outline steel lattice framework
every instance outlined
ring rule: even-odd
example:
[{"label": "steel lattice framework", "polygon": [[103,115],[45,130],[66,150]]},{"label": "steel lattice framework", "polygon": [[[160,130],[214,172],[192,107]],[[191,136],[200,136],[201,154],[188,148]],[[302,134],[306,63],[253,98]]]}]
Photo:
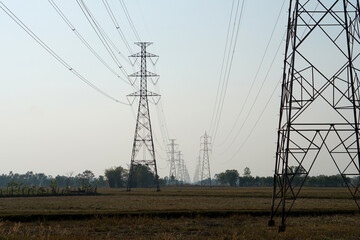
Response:
[{"label": "steel lattice framework", "polygon": [[205,133],[201,138],[200,150],[200,154],[202,155],[201,176],[200,182],[201,180],[201,185],[207,185],[211,186],[211,180],[210,163],[209,152],[211,151],[210,147],[211,141],[211,137],[207,135],[206,131]]},{"label": "steel lattice framework", "polygon": [[176,153],[175,149],[177,145],[176,143],[175,145],[175,139],[168,139],[170,140],[170,144],[168,144],[170,148],[170,151],[168,152],[170,159],[169,158],[170,165],[169,180],[169,184],[174,184],[176,181],[177,177],[176,164],[176,160],[175,153]]},{"label": "steel lattice framework", "polygon": [[286,42],[278,134],[274,179],[273,197],[271,211],[270,226],[275,224],[274,218],[279,214],[281,215],[281,224],[278,231],[285,231],[285,222],[307,178],[315,163],[320,165],[321,170],[332,164],[342,177],[358,207],[360,165],[359,142],[360,90],[359,73],[360,62],[359,1],[355,0],[322,0],[290,0],[287,35]]},{"label": "steel lattice framework", "polygon": [[177,166],[177,179],[181,185],[182,184],[184,183],[184,177],[183,160],[183,155],[181,151],[178,151],[177,154],[177,160],[176,158]]},{"label": "steel lattice framework", "polygon": [[[128,95],[128,97],[139,97],[139,102],[137,118],[134,139],[130,167],[128,182],[127,187],[127,191],[131,191],[134,169],[138,166],[145,166],[150,168],[153,172],[155,174],[157,191],[160,191],[158,180],[157,168],[153,138],[148,97],[159,97],[158,94],[148,91],[147,88],[148,78],[158,78],[158,75],[151,72],[147,71],[147,58],[158,58],[158,56],[147,52],[146,48],[153,43],[145,42],[138,42],[137,45],[141,47],[141,52],[130,56],[130,57],[138,59],[139,57],[141,61],[141,70],[129,76],[136,79],[140,78],[140,89],[136,92]],[[142,152],[142,154],[138,153]]]},{"label": "steel lattice framework", "polygon": [[201,177],[200,175],[201,171],[200,173],[201,159],[199,154],[197,164],[196,166],[193,180],[195,184],[200,181]]}]

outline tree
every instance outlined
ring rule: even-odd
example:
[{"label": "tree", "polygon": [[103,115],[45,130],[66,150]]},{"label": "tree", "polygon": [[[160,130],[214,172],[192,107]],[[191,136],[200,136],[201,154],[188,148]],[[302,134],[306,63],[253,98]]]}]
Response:
[{"label": "tree", "polygon": [[108,187],[108,184],[104,176],[100,175],[97,179],[94,180],[94,185],[98,187]]},{"label": "tree", "polygon": [[243,175],[245,177],[251,177],[251,172],[250,168],[246,167],[245,167]]},{"label": "tree", "polygon": [[176,176],[172,175],[168,178],[168,183],[169,185],[173,185],[178,184],[178,182],[175,177]]},{"label": "tree", "polygon": [[56,183],[57,181],[57,186],[60,187],[66,187],[69,186],[65,183],[67,183],[67,178],[66,176],[62,176],[58,175],[55,177]]},{"label": "tree", "polygon": [[125,187],[128,176],[128,171],[123,168],[120,165],[119,167],[115,167],[111,168],[105,170],[105,176],[110,188],[118,188]]},{"label": "tree", "polygon": [[236,184],[239,178],[239,174],[237,170],[225,170],[227,171],[215,175],[217,181],[221,184],[225,185],[236,186]]},{"label": "tree", "polygon": [[140,187],[145,188],[154,186],[156,183],[156,177],[151,171],[149,167],[145,165],[135,165],[132,169],[132,176],[131,187]]},{"label": "tree", "polygon": [[93,181],[95,177],[95,176],[93,172],[89,170],[85,170],[83,173],[79,174],[76,176],[79,180],[81,184],[82,187],[85,187],[90,186],[90,185]]}]

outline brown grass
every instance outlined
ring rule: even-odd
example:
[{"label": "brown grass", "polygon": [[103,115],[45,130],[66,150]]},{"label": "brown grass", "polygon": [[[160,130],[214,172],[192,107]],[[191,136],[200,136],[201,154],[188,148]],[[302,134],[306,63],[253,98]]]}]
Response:
[{"label": "brown grass", "polygon": [[[357,212],[357,207],[345,188],[305,188],[294,207],[294,213],[301,213],[297,217],[291,216],[287,221],[287,229],[285,233],[277,234],[277,227],[267,227],[267,223],[271,200],[271,188],[213,188],[209,189],[193,188],[164,188],[159,194],[153,189],[134,189],[131,193],[123,190],[101,189],[102,196],[91,196],[15,198],[0,198],[0,217],[4,218],[0,224],[0,239],[360,239],[359,215],[337,215],[342,211]],[[57,218],[53,221],[48,220],[57,215],[68,216],[74,216],[74,218]],[[304,213],[315,213],[314,217],[302,215]],[[186,215],[181,213],[202,213],[195,215]],[[83,214],[85,218],[74,220]],[[27,217],[37,214],[37,218]],[[328,216],[317,214],[333,214]],[[114,213],[117,217],[109,217]],[[254,213],[260,213],[256,218]],[[233,213],[227,215],[223,212]],[[28,222],[20,221],[22,218]],[[16,222],[8,220],[17,219]]]},{"label": "brown grass", "polygon": [[[106,189],[100,190],[104,195],[96,196],[72,196],[50,197],[12,198],[4,198],[0,199],[0,216],[42,214],[50,215],[59,214],[97,214],[120,213],[154,212],[193,211],[236,211],[240,212],[263,211],[269,211],[271,202],[271,188],[214,188],[210,189],[190,188],[167,188],[158,193],[152,189],[136,189],[129,193],[122,190],[113,190]],[[295,204],[294,211],[303,211],[356,210],[357,208],[354,202],[346,191],[347,189],[339,188],[337,189],[305,189],[303,194],[306,198],[299,199]]]},{"label": "brown grass", "polygon": [[0,239],[144,239],[148,240],[153,239],[167,240],[178,239],[270,239],[360,239],[360,231],[359,216],[334,215],[336,216],[304,217],[290,218],[288,222],[287,231],[283,233],[278,233],[275,227],[266,227],[267,217],[236,216],[225,218],[181,218],[173,219],[149,218],[145,217],[139,218],[96,218],[85,221],[61,221],[39,222],[22,223],[4,222],[0,223]]}]

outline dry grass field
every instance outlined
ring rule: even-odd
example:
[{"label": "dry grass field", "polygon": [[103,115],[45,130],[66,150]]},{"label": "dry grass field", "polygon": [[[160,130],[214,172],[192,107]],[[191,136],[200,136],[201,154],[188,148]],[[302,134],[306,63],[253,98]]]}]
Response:
[{"label": "dry grass field", "polygon": [[293,215],[287,221],[287,230],[283,233],[277,233],[278,227],[267,227],[271,198],[271,188],[177,188],[163,188],[158,194],[154,189],[134,189],[131,193],[123,190],[101,189],[99,196],[26,197],[28,198],[0,198],[0,239],[174,239],[360,239],[360,215],[354,202],[345,188],[305,188],[294,207]]}]

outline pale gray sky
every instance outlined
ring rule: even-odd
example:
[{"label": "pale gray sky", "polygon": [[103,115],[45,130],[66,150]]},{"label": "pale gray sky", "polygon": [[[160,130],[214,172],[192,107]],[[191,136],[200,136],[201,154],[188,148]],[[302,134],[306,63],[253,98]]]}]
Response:
[{"label": "pale gray sky", "polygon": [[[0,77],[2,82],[0,90],[0,156],[1,164],[0,173],[35,171],[53,175],[92,170],[99,176],[108,167],[129,164],[135,125],[134,115],[130,107],[116,103],[95,92],[57,62],[7,16],[1,11]],[[151,89],[157,91],[161,90],[163,107],[170,139],[177,138],[192,179],[199,153],[200,136],[209,130],[220,73],[232,1],[200,0],[195,1],[143,0],[125,1],[141,40],[154,42],[149,51],[160,56],[155,70],[161,76],[157,87]],[[280,87],[275,87],[281,78],[284,46],[283,36],[286,29],[288,2],[284,6],[267,53],[247,103],[243,104],[255,76],[284,0],[261,1],[246,1],[221,121],[211,157],[212,175],[227,169],[236,169],[242,172],[245,167],[250,167],[253,175],[268,176],[273,174],[276,136],[278,121]],[[47,0],[5,0],[5,4],[40,38],[75,69],[99,87],[122,101],[126,101],[126,95],[134,91],[131,86],[119,80],[94,57],[56,13]],[[116,68],[75,1],[55,1],[75,27],[106,61]],[[160,106],[151,105],[151,113],[158,156],[158,170],[161,177],[168,175],[169,168],[160,127],[164,123],[159,119],[157,111],[162,112]],[[125,55],[129,54],[117,33],[101,1],[85,1],[107,33]],[[136,41],[118,1],[109,1],[134,52],[138,51],[137,45],[131,44]],[[275,93],[253,133],[247,137],[275,88],[276,88]],[[264,85],[248,119],[244,121],[269,70]],[[233,124],[243,105],[244,109],[239,122],[231,133]],[[129,74],[135,71],[124,59],[119,58]],[[268,70],[274,58],[274,64]],[[280,43],[280,51],[276,54]]]}]

